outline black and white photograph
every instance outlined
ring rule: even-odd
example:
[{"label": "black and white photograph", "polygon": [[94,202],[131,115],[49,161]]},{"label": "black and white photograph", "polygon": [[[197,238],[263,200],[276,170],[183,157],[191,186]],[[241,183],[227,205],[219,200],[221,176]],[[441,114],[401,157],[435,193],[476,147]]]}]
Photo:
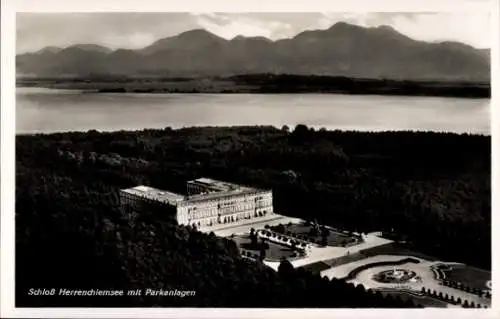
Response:
[{"label": "black and white photograph", "polygon": [[11,296],[15,308],[107,308],[232,309],[235,313],[255,309],[462,309],[476,309],[475,316],[492,310],[492,63],[493,13],[487,10],[399,12],[357,11],[278,12],[188,11],[181,12],[141,11],[140,6],[134,12],[15,12],[15,98],[6,121],[15,126],[11,192],[14,212],[12,268],[14,289]]}]

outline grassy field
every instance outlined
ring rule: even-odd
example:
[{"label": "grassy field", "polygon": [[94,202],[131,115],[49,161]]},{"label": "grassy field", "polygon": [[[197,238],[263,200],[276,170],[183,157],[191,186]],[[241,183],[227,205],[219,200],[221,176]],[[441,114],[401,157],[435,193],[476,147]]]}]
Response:
[{"label": "grassy field", "polygon": [[[278,244],[268,241],[265,243],[270,247],[266,251],[266,255],[265,260],[270,261],[280,261],[284,257],[290,260],[296,257],[294,251],[290,248],[286,246]],[[257,254],[261,253],[259,249],[251,246],[251,241],[249,235],[243,236],[235,236],[231,239],[236,242],[239,248],[244,250],[253,252]]]},{"label": "grassy field", "polygon": [[411,256],[419,258],[430,261],[438,261],[440,258],[426,254],[424,254],[407,247],[403,244],[395,243],[396,242],[368,249],[361,251],[362,254],[366,256],[387,255],[394,255]]},{"label": "grassy field", "polygon": [[322,271],[330,268],[330,265],[322,261],[318,262],[317,262],[304,266],[300,267],[307,271],[311,272],[314,274],[320,274],[321,272]]},{"label": "grassy field", "polygon": [[409,293],[403,292],[389,292],[383,291],[381,292],[385,295],[399,296],[404,300],[409,300],[407,299],[413,300],[413,301],[416,305],[420,305],[427,308],[429,307],[438,308],[446,308],[448,304],[446,302],[435,299],[430,297],[422,296],[417,296]]},{"label": "grassy field", "polygon": [[[426,260],[432,261],[437,260],[435,257],[430,256],[405,248],[403,245],[395,243],[391,243],[385,245],[371,248],[363,250],[357,253],[355,253],[345,256],[330,259],[322,261],[321,264],[327,265],[330,267],[336,267],[345,264],[358,261],[359,260],[379,255],[412,256]],[[321,271],[328,268],[326,268],[319,270]],[[314,266],[313,269],[314,269],[318,266]]]},{"label": "grassy field", "polygon": [[[316,236],[311,236],[310,234],[311,226],[300,224],[294,224],[290,225],[284,225],[284,234],[288,234],[289,231],[293,234],[301,236],[306,236],[308,241],[317,243],[321,242],[322,238],[320,233]],[[327,246],[344,246],[348,244],[352,244],[358,241],[358,238],[354,236],[350,236],[346,234],[330,230],[327,239]]]},{"label": "grassy field", "polygon": [[487,289],[487,282],[491,280],[491,273],[483,270],[472,267],[466,266],[452,266],[452,271],[446,271],[446,279],[456,281],[473,288],[482,289]]},{"label": "grassy field", "polygon": [[408,256],[412,256],[426,260],[431,261],[439,260],[437,258],[421,253],[411,250],[398,243],[391,243],[384,245],[375,247],[363,250],[357,253],[352,254],[345,256],[322,261],[332,267],[335,267],[367,258],[379,255],[385,255]]}]

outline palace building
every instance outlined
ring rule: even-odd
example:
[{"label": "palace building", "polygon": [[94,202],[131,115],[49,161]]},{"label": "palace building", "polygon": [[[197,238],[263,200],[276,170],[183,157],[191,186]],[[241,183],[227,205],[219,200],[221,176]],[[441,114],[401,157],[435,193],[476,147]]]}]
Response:
[{"label": "palace building", "polygon": [[174,213],[179,224],[190,225],[195,225],[199,227],[208,227],[220,224],[234,223],[244,219],[251,219],[266,216],[273,213],[272,191],[259,189],[206,178],[201,178],[187,182],[187,195],[182,195],[145,186],[138,186],[120,191],[121,204],[129,209],[138,210],[146,204],[156,204],[165,207],[166,213],[170,212]]}]

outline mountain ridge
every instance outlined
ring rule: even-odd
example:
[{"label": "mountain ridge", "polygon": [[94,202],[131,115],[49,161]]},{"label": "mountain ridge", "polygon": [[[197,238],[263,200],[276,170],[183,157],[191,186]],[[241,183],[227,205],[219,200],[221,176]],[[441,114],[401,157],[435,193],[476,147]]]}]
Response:
[{"label": "mountain ridge", "polygon": [[139,49],[111,49],[100,45],[88,44],[79,44],[64,48],[41,49],[35,53],[26,53],[15,56],[18,74],[34,74],[38,76],[54,76],[72,74],[86,77],[91,74],[185,76],[229,76],[239,74],[262,73],[342,76],[375,78],[414,79],[430,79],[489,80],[490,67],[489,50],[479,49],[459,42],[447,41],[436,43],[415,40],[401,33],[389,26],[367,28],[343,22],[339,22],[324,30],[306,30],[290,38],[273,41],[264,37],[246,37],[240,35],[228,40],[203,29],[196,29],[183,32],[175,36],[158,39],[149,45]]}]

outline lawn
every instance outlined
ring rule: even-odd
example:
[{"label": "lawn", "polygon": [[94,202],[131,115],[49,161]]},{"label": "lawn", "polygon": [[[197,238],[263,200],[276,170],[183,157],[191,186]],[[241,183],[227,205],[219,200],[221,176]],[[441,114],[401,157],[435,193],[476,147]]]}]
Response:
[{"label": "lawn", "polygon": [[[310,231],[312,227],[304,224],[289,224],[287,225],[282,225],[284,231],[279,231],[280,225],[271,227],[273,230],[287,235],[289,234],[294,235],[303,236],[307,237],[307,241],[313,242],[320,243],[322,239],[321,235],[321,231],[315,236],[311,235]],[[361,240],[356,236],[351,236],[337,231],[329,230],[329,234],[327,238],[327,246],[344,246],[349,244],[353,244]]]},{"label": "lawn", "polygon": [[435,261],[439,260],[438,258],[425,254],[419,252],[407,247],[403,244],[395,243],[396,242],[374,247],[367,249],[361,251],[362,254],[368,257],[372,256],[381,255],[394,255],[411,256],[430,261]]},{"label": "lawn", "polygon": [[415,304],[416,305],[420,305],[427,308],[429,307],[438,308],[446,308],[449,304],[445,302],[437,299],[425,296],[419,296],[402,291],[401,292],[389,291],[380,291],[385,295],[391,295],[396,297],[397,296],[401,297],[404,300],[408,300],[408,299],[412,300]]},{"label": "lawn", "polygon": [[452,266],[452,271],[446,271],[446,279],[456,281],[461,283],[472,288],[483,289],[487,289],[486,283],[491,280],[491,273],[487,271],[472,267],[468,266]]},{"label": "lawn", "polygon": [[[276,244],[270,241],[265,241],[268,246],[266,250],[266,255],[265,260],[270,261],[280,261],[284,257],[289,260],[294,259],[299,257],[291,248],[285,245]],[[230,238],[237,243],[238,248],[250,251],[256,254],[260,254],[260,249],[251,246],[251,240],[249,235],[243,235],[241,236],[235,236]]]},{"label": "lawn", "polygon": [[329,265],[321,261],[320,262],[316,262],[305,266],[300,267],[307,271],[311,272],[314,274],[320,274],[321,272],[322,271],[331,268]]}]

